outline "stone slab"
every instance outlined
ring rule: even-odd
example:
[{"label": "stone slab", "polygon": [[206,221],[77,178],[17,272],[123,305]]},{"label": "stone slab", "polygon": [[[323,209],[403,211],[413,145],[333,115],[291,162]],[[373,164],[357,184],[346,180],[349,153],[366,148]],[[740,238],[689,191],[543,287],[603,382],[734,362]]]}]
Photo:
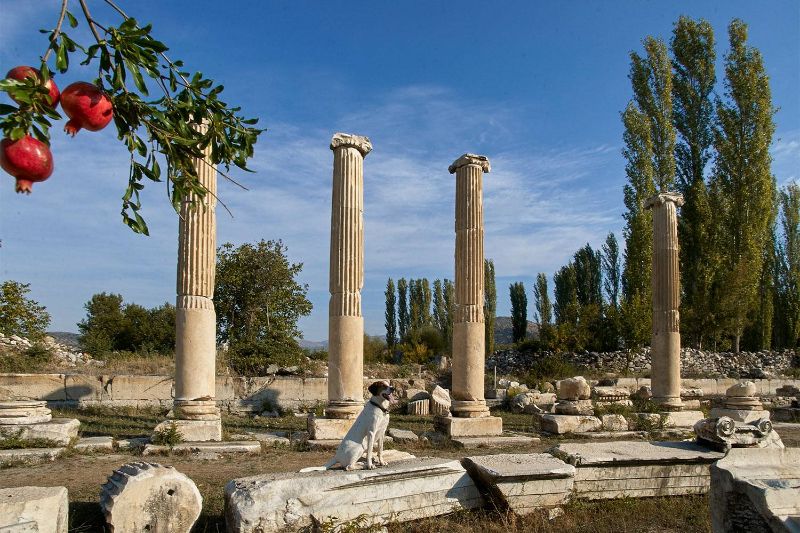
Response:
[{"label": "stone slab", "polygon": [[257,454],[261,452],[261,444],[257,441],[227,441],[225,442],[184,442],[174,445],[171,449],[165,445],[146,444],[144,448],[143,455],[154,455],[172,452],[197,454],[200,453],[210,453],[227,454],[234,453]]},{"label": "stone slab", "polygon": [[549,452],[576,467],[574,489],[577,498],[593,500],[626,497],[644,497],[669,496],[707,493],[710,481],[709,470],[711,464],[723,457],[723,453],[715,452],[691,442],[665,442],[615,441],[614,442],[562,443]]},{"label": "stone slab", "polygon": [[142,448],[146,445],[150,443],[150,437],[136,437],[134,438],[118,440],[116,443],[117,447],[122,450],[134,450]]},{"label": "stone slab", "polygon": [[601,416],[602,429],[606,431],[617,432],[623,432],[628,431],[629,427],[627,419],[622,414],[608,414]]},{"label": "stone slab", "polygon": [[[10,488],[0,489],[0,531],[18,532],[31,531],[42,533],[68,533],[68,495],[66,487],[43,487],[25,486]],[[13,528],[11,526],[20,526],[31,523],[35,524],[35,529],[30,526]]]},{"label": "stone slab", "polygon": [[486,448],[499,448],[510,447],[529,446],[540,442],[541,439],[536,437],[518,436],[486,436],[482,437],[459,437],[451,440],[456,447],[465,449]]},{"label": "stone slab", "polygon": [[169,419],[158,424],[154,430],[154,432],[166,431],[174,423],[181,434],[183,441],[188,442],[222,441],[222,431],[221,420],[195,420]]},{"label": "stone slab", "polygon": [[279,473],[236,479],[228,483],[225,488],[227,529],[243,533],[262,533],[278,531],[285,528],[298,529],[312,526],[314,522],[333,525],[366,517],[368,522],[379,524],[390,522],[403,522],[482,506],[484,501],[473,481],[457,460],[423,458],[399,463],[373,470],[331,471],[300,473]]},{"label": "stone slab", "polygon": [[256,440],[271,446],[289,446],[291,442],[286,432],[248,432],[247,434]]},{"label": "stone slab", "polygon": [[31,399],[51,401],[62,401],[67,399],[64,384],[65,376],[61,374],[0,374],[0,399]]},{"label": "stone slab", "polygon": [[105,388],[107,384],[108,376],[94,376],[88,375],[76,374],[65,376],[64,384],[66,400],[79,403],[87,401],[94,402],[111,399]]},{"label": "stone slab", "polygon": [[542,431],[554,434],[581,433],[600,430],[602,427],[602,423],[600,419],[594,416],[574,415],[544,414],[540,418],[540,424]]},{"label": "stone slab", "polygon": [[68,446],[73,439],[77,438],[79,430],[80,424],[79,420],[68,418],[54,418],[47,422],[36,424],[25,424],[9,426],[0,425],[0,439],[11,437],[15,436],[24,440],[43,439],[49,440],[60,446]]},{"label": "stone slab", "polygon": [[570,433],[571,436],[579,437],[589,439],[617,439],[640,438],[647,438],[647,432],[641,431],[593,431],[595,432],[575,433]]},{"label": "stone slab", "polygon": [[664,423],[665,427],[692,428],[696,422],[705,418],[705,416],[702,411],[690,410],[684,410],[678,411],[665,412],[666,418]]},{"label": "stone slab", "polygon": [[715,533],[742,531],[756,531],[793,532],[800,531],[800,449],[795,448],[777,449],[754,449],[740,448],[731,450],[729,454],[711,467],[711,487],[709,499],[713,529]]},{"label": "stone slab", "polygon": [[314,417],[309,417],[307,427],[311,440],[342,440],[354,423],[355,419],[318,418]]},{"label": "stone slab", "polygon": [[97,436],[95,437],[88,437],[79,439],[74,448],[78,451],[83,452],[114,451],[114,441],[112,437],[108,436]]},{"label": "stone slab", "polygon": [[19,522],[15,524],[5,525],[0,525],[0,533],[38,533],[39,531],[37,522],[32,521],[27,521],[23,522]]},{"label": "stone slab", "polygon": [[[307,439],[306,442],[310,450],[336,450],[343,439]],[[386,444],[393,441],[392,437],[386,436],[384,440]]]},{"label": "stone slab", "polygon": [[548,454],[499,454],[484,456],[468,457],[463,460],[464,466],[483,492],[489,496],[499,508],[508,508],[520,515],[529,514],[538,508],[562,505],[570,499],[574,481],[575,468]]},{"label": "stone slab", "polygon": [[19,464],[17,463],[30,464],[37,464],[54,461],[60,455],[64,452],[66,448],[61,447],[59,448],[34,448],[10,449],[0,450],[0,465]]},{"label": "stone slab", "polygon": [[736,422],[749,423],[757,421],[765,418],[770,419],[771,415],[770,411],[761,409],[761,410],[738,409],[720,408],[714,408],[710,410],[709,418],[719,418],[724,416],[730,418]]},{"label": "stone slab", "polygon": [[437,430],[447,435],[452,439],[464,437],[499,436],[502,435],[502,418],[493,416],[474,418],[448,417],[437,416],[434,420],[434,424]]},{"label": "stone slab", "polygon": [[111,400],[155,400],[170,399],[174,397],[174,385],[172,377],[162,376],[128,375],[116,375],[111,377],[105,387],[109,395]]},{"label": "stone slab", "polygon": [[419,438],[413,431],[396,428],[389,428],[387,432],[396,442],[401,443],[418,442]]}]

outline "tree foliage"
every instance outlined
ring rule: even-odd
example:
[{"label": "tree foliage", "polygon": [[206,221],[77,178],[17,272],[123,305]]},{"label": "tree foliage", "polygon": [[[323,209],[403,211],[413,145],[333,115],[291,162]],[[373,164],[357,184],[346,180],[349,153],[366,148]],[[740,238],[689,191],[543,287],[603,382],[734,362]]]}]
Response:
[{"label": "tree foliage", "polygon": [[[48,90],[43,86],[54,72],[66,73],[78,54],[81,65],[97,66],[97,76],[93,82],[111,99],[118,137],[130,153],[131,162],[127,188],[122,198],[122,216],[124,223],[136,232],[147,234],[149,229],[139,212],[141,208],[140,193],[147,180],[157,182],[165,178],[169,183],[170,199],[177,212],[181,201],[191,193],[201,199],[207,191],[199,182],[194,159],[204,159],[203,150],[210,147],[210,163],[230,169],[231,165],[247,171],[247,160],[253,156],[253,147],[261,131],[254,127],[258,120],[240,116],[240,108],[231,106],[220,98],[224,87],[196,72],[186,70],[182,61],[170,59],[166,54],[168,46],[153,37],[151,24],[141,24],[110,0],[103,0],[119,18],[119,23],[101,22],[90,12],[88,0],[78,0],[82,19],[94,37],[93,44],[79,43],[67,34],[66,21],[72,30],[79,25],[78,17],[68,10],[69,0],[63,0],[55,28],[41,31],[48,35],[48,46],[41,59],[39,79],[28,78],[22,81],[7,79],[0,81],[0,89],[14,98],[19,106],[0,104],[0,127],[5,137],[16,140],[29,133],[49,144],[51,120],[60,120],[60,114],[49,105]],[[167,163],[163,175],[159,160],[162,156]]]},{"label": "tree foliage", "polygon": [[0,331],[7,336],[16,335],[33,340],[42,339],[50,323],[50,316],[45,307],[29,297],[30,285],[6,279],[0,286]]},{"label": "tree foliage", "polygon": [[525,339],[527,332],[527,297],[523,282],[515,282],[509,286],[511,305],[512,331],[512,337],[514,344]]},{"label": "tree foliage", "polygon": [[408,284],[405,278],[400,278],[397,283],[398,299],[398,331],[400,339],[404,339],[406,336],[410,328],[410,316],[408,304]]},{"label": "tree foliage", "polygon": [[385,313],[386,343],[391,349],[397,342],[397,327],[396,304],[395,286],[393,281],[390,277],[387,281],[385,293]]},{"label": "tree foliage", "polygon": [[487,356],[494,352],[495,342],[495,331],[497,300],[495,272],[494,262],[490,259],[484,259],[484,306],[483,304],[485,327],[485,352]]},{"label": "tree foliage", "polygon": [[312,312],[312,304],[306,297],[308,286],[300,284],[296,279],[302,270],[302,263],[291,263],[287,256],[287,249],[281,240],[260,241],[254,244],[246,243],[236,248],[229,242],[218,247],[214,302],[217,313],[218,340],[230,342],[230,351],[241,356],[236,360],[248,365],[248,371],[258,371],[251,363],[256,359],[264,363],[294,364],[299,357],[300,350],[295,339],[301,337],[296,321]]}]

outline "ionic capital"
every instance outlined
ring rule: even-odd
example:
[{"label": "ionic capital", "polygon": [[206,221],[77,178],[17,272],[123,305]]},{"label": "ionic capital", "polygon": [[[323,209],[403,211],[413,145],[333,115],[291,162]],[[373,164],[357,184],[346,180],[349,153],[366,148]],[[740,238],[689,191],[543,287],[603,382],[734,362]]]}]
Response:
[{"label": "ionic capital", "polygon": [[651,208],[657,205],[663,205],[667,202],[674,202],[678,208],[684,204],[684,198],[682,194],[674,192],[662,192],[646,200],[645,203],[645,208]]},{"label": "ionic capital", "polygon": [[368,137],[343,133],[335,133],[332,138],[330,146],[331,151],[341,147],[351,147],[357,149],[362,155],[364,158],[372,149],[372,145]]},{"label": "ionic capital", "polygon": [[484,173],[490,172],[491,167],[488,159],[486,156],[466,153],[454,161],[448,168],[449,173],[453,174],[460,168],[469,165],[475,165],[480,167]]}]

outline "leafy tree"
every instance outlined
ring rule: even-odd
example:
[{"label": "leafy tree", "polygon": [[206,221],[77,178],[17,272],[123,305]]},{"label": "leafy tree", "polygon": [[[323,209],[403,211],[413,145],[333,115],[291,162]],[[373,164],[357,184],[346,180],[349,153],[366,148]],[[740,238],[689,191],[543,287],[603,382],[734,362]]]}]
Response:
[{"label": "leafy tree", "polygon": [[386,341],[387,346],[391,348],[397,343],[397,327],[396,304],[396,299],[395,288],[393,280],[389,277],[387,284],[385,293],[386,305],[385,315]]},{"label": "leafy tree", "polygon": [[703,339],[713,327],[712,292],[717,267],[718,253],[714,248],[713,215],[705,175],[706,166],[712,155],[714,109],[711,96],[716,81],[715,66],[716,57],[713,28],[705,19],[697,21],[682,15],[675,25],[671,42],[673,57],[673,121],[678,134],[675,152],[677,177],[676,184],[685,199],[678,222],[683,295],[681,303],[682,336],[702,347]]},{"label": "leafy tree", "polygon": [[122,295],[103,293],[94,294],[84,306],[87,312],[86,318],[77,324],[81,334],[80,342],[84,349],[94,357],[102,357],[112,350],[119,350],[121,345],[120,338],[126,327],[126,321],[122,309],[123,299]]},{"label": "leafy tree", "polygon": [[800,338],[800,185],[792,183],[780,192],[780,218],[782,233],[782,239],[778,246],[775,272],[776,282],[776,313],[777,321],[775,331],[776,345],[782,347],[796,347]]},{"label": "leafy tree", "polygon": [[440,279],[435,279],[433,286],[433,324],[441,333],[447,331],[447,313],[442,282]]},{"label": "leafy tree", "polygon": [[408,302],[408,283],[404,278],[400,278],[397,283],[398,297],[398,331],[400,339],[404,339],[407,333],[410,329],[410,316]]},{"label": "leafy tree", "polygon": [[621,275],[620,268],[619,246],[615,234],[610,232],[607,237],[602,249],[603,288],[608,302],[611,307],[617,308],[619,304]]},{"label": "leafy tree", "polygon": [[295,364],[301,352],[295,338],[302,337],[296,322],[311,312],[312,305],[306,297],[308,286],[299,284],[295,279],[302,270],[302,263],[290,263],[286,255],[287,249],[281,240],[260,241],[254,245],[247,243],[235,248],[230,242],[218,247],[214,303],[217,313],[218,338],[228,341],[239,371],[243,368],[250,372],[269,362],[280,364]]},{"label": "leafy tree", "polygon": [[527,299],[523,282],[515,282],[509,286],[511,303],[512,333],[513,342],[516,343],[525,339],[527,331]]},{"label": "leafy tree", "polygon": [[575,253],[573,261],[574,262],[577,298],[580,306],[596,305],[599,306],[602,302],[602,258],[599,251],[594,251],[588,243],[584,247],[580,249]]},{"label": "leafy tree", "polygon": [[423,324],[422,317],[423,297],[421,287],[420,280],[410,279],[409,282],[409,318],[410,326],[409,331],[420,329]]},{"label": "leafy tree", "polygon": [[556,324],[569,324],[576,325],[578,312],[577,285],[576,281],[574,264],[571,262],[557,271],[554,275],[554,311]]},{"label": "leafy tree", "polygon": [[536,312],[535,319],[539,326],[539,336],[541,344],[545,349],[549,348],[552,341],[552,305],[550,299],[548,287],[547,276],[543,273],[538,273],[534,287],[534,300]]},{"label": "leafy tree", "polygon": [[485,352],[487,356],[494,352],[495,342],[495,331],[497,299],[496,289],[495,270],[493,261],[484,259],[484,303],[483,307],[484,311],[485,329]]},{"label": "leafy tree", "polygon": [[50,316],[45,307],[27,297],[30,290],[30,285],[6,279],[0,286],[0,330],[7,336],[16,335],[33,340],[39,339],[43,337],[50,323]]},{"label": "leafy tree", "polygon": [[450,279],[445,279],[443,283],[443,292],[446,314],[446,322],[447,328],[443,332],[447,352],[452,352],[452,339],[454,316],[455,294],[454,284]]},{"label": "leafy tree", "polygon": [[[130,153],[131,164],[127,189],[122,199],[122,217],[124,222],[136,232],[148,234],[147,226],[139,211],[141,207],[140,194],[145,180],[160,181],[164,176],[169,183],[170,199],[177,212],[182,199],[191,193],[202,199],[206,191],[199,181],[194,164],[195,158],[203,158],[203,150],[209,146],[211,163],[229,168],[231,164],[247,171],[246,161],[253,156],[253,147],[261,130],[253,128],[258,119],[248,119],[239,115],[240,108],[231,106],[219,98],[224,88],[197,72],[186,71],[182,61],[172,60],[166,55],[168,47],[153,37],[151,24],[141,24],[110,0],[104,0],[121,18],[121,23],[101,22],[90,13],[87,1],[79,0],[82,16],[96,43],[89,45],[78,43],[67,34],[64,21],[72,28],[78,27],[78,20],[68,9],[68,0],[63,0],[55,29],[47,32],[49,43],[41,62],[39,79],[30,78],[20,81],[9,79],[0,81],[0,88],[21,104],[0,106],[0,127],[5,137],[16,141],[28,133],[49,144],[50,119],[61,119],[59,113],[49,105],[48,91],[44,86],[54,69],[65,74],[79,52],[82,65],[97,65],[97,78],[93,81],[112,101],[118,137]],[[166,171],[163,177],[156,153],[166,157]]]},{"label": "leafy tree", "polygon": [[432,295],[429,282],[427,278],[423,278],[420,282],[419,288],[421,301],[421,325],[428,326],[432,324],[431,315]]},{"label": "leafy tree", "polygon": [[758,304],[758,290],[764,265],[764,254],[775,218],[775,180],[771,173],[771,158],[769,151],[775,129],[769,82],[760,52],[747,44],[747,25],[737,18],[729,26],[730,50],[725,59],[725,88],[726,100],[717,99],[716,106],[718,122],[714,132],[714,144],[717,152],[712,179],[725,200],[716,206],[722,217],[720,238],[722,254],[722,274],[725,297],[719,301],[720,313],[726,323],[726,330],[733,338],[734,351],[739,352],[741,336]]}]

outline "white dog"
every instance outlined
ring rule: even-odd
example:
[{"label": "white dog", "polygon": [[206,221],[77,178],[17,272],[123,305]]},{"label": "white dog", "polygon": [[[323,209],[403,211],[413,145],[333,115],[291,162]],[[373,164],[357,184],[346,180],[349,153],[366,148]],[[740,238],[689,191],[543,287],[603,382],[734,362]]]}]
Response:
[{"label": "white dog", "polygon": [[[383,460],[383,451],[385,434],[389,423],[389,406],[394,400],[393,394],[394,390],[386,381],[376,381],[367,388],[372,395],[340,444],[333,458],[322,467],[304,468],[301,472],[332,469],[336,464],[348,471],[352,470],[366,450],[366,469],[372,469],[386,464]],[[377,460],[373,462],[373,448],[377,440],[378,445]]]}]

